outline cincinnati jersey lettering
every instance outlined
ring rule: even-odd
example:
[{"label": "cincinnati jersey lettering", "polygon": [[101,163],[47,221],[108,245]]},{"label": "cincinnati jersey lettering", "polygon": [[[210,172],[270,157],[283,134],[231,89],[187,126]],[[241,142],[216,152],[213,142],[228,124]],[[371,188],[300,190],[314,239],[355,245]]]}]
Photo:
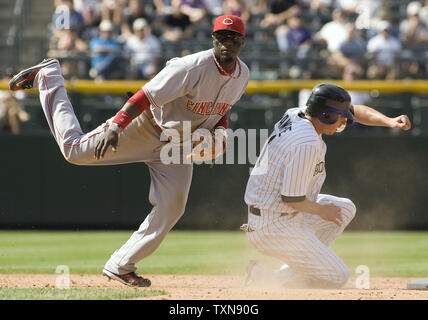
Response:
[{"label": "cincinnati jersey lettering", "polygon": [[222,116],[226,114],[232,107],[232,104],[229,104],[225,102],[218,102],[214,104],[214,102],[212,101],[195,101],[188,99],[186,105],[186,109],[187,109],[197,114],[204,115],[212,115],[217,114]]}]

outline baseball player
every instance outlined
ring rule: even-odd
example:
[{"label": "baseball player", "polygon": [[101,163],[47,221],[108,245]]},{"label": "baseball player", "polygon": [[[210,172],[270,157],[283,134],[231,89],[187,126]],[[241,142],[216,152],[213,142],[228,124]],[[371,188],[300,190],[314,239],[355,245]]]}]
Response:
[{"label": "baseball player", "polygon": [[228,126],[227,112],[243,95],[249,80],[249,69],[238,56],[245,42],[245,27],[243,22],[238,16],[226,15],[215,18],[212,36],[213,48],[183,57],[171,59],[162,70],[127,101],[117,115],[89,133],[83,133],[67,95],[58,61],[54,59],[45,60],[37,65],[22,71],[10,81],[9,86],[11,90],[25,89],[34,87],[39,89],[40,100],[51,131],[67,161],[79,165],[111,165],[135,162],[145,162],[149,168],[151,179],[149,198],[153,208],[139,228],[122,247],[115,251],[104,266],[103,274],[131,286],[147,287],[151,284],[150,280],[136,275],[136,263],[154,252],[169,231],[173,227],[184,212],[192,177],[192,163],[183,161],[178,164],[163,164],[161,157],[162,148],[168,143],[160,136],[168,129],[175,129],[181,136],[183,142],[183,122],[190,123],[192,132],[201,128],[220,133],[225,141],[225,130]]},{"label": "baseball player", "polygon": [[411,126],[408,116],[402,115],[395,118],[390,118],[367,106],[361,105],[352,105],[350,96],[346,90],[334,84],[323,83],[314,87],[304,109],[294,108],[287,110],[281,120],[275,124],[274,130],[264,146],[249,179],[245,194],[245,201],[248,206],[248,223],[241,227],[245,232],[249,241],[260,253],[280,259],[285,264],[278,270],[273,270],[258,262],[252,260],[247,268],[247,277],[246,281],[248,285],[277,284],[287,287],[300,287],[339,288],[348,281],[349,271],[345,264],[329,247],[343,231],[353,218],[357,209],[351,200],[319,193],[326,177],[325,162],[326,145],[321,135],[332,135],[343,130],[347,124],[356,121],[365,125],[378,126],[409,130]]}]

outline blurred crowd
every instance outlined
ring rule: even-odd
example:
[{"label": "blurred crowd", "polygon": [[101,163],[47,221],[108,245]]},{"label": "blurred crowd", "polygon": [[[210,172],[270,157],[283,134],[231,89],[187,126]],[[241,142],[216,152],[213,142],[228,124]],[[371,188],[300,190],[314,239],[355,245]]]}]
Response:
[{"label": "blurred crowd", "polygon": [[[169,58],[211,48],[212,19],[221,14],[239,15],[246,22],[246,42],[240,57],[249,65],[252,79],[336,79],[350,81],[357,79],[387,79],[428,78],[428,0],[198,0],[53,0],[56,8],[48,27],[49,49],[46,55],[60,59],[65,79],[92,79],[99,80],[122,79],[132,80],[137,79],[148,80],[156,74]],[[24,98],[23,94],[0,90],[0,133],[18,133],[30,123],[30,114],[20,107]],[[371,96],[366,92],[351,92],[353,102],[364,104]],[[299,94],[299,103],[306,101],[309,91],[302,90]],[[14,72],[12,70],[2,75],[7,82]]]},{"label": "blurred crowd", "polygon": [[[25,91],[17,91],[13,92],[9,90],[0,90],[0,134],[5,133],[19,134],[21,132],[21,128],[22,124],[30,120],[30,115],[23,109],[21,105],[21,101],[25,98]],[[9,82],[12,78],[15,72],[11,69],[5,71],[2,78],[5,82]]]},{"label": "blurred crowd", "polygon": [[[68,77],[84,74],[87,66],[83,57],[89,57],[88,77],[96,79],[149,79],[158,72],[164,58],[161,45],[166,42],[177,42],[184,39],[192,39],[198,26],[204,26],[209,25],[211,16],[227,13],[239,15],[244,19],[248,19],[249,13],[248,3],[241,0],[165,0],[73,0],[55,0],[56,11],[53,15],[50,29],[52,34],[48,56],[61,58],[63,73]],[[64,28],[64,21],[65,11],[69,14],[69,28]],[[188,54],[190,50],[179,54]]]},{"label": "blurred crowd", "polygon": [[[366,0],[55,0],[55,9],[50,26],[51,35],[48,56],[60,58],[65,78],[120,79],[149,79],[160,70],[166,58],[165,47],[187,41],[187,47],[177,46],[177,55],[184,55],[198,50],[191,45],[209,39],[212,19],[221,14],[239,15],[246,23],[248,50],[255,46],[261,47],[262,56],[275,55],[280,59],[290,59],[292,66],[282,78],[299,78],[324,77],[350,79],[361,78],[375,79],[416,78],[426,76],[425,63],[428,44],[428,1]],[[64,28],[64,12],[68,13],[68,28]],[[251,66],[251,61],[245,61],[245,46],[242,59]],[[315,66],[307,63],[311,59],[316,62]],[[201,38],[201,31],[206,31]]]}]

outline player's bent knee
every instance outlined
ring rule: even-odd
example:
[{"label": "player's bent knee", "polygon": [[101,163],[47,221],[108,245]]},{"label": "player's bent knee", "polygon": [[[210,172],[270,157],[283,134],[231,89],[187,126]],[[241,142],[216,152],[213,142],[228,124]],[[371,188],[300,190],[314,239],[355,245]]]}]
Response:
[{"label": "player's bent knee", "polygon": [[350,275],[349,269],[347,267],[343,269],[342,269],[340,273],[341,274],[338,274],[335,280],[335,282],[338,287],[342,287],[348,282]]},{"label": "player's bent knee", "polygon": [[176,214],[181,216],[184,212],[187,201],[187,194],[181,193],[177,193],[173,195],[169,195],[169,197],[168,201],[165,201],[158,205],[158,209],[165,210],[169,212],[175,212]]},{"label": "player's bent knee", "polygon": [[80,166],[97,164],[96,163],[97,160],[92,156],[94,155],[88,156],[87,154],[83,154],[77,150],[72,148],[63,148],[62,150],[62,154],[64,158],[68,163]]},{"label": "player's bent knee", "polygon": [[168,202],[157,206],[157,211],[167,213],[162,215],[164,217],[160,224],[159,228],[163,230],[168,231],[175,225],[182,216],[184,214],[187,197],[176,197]]},{"label": "player's bent knee", "polygon": [[351,200],[347,199],[346,200],[348,201],[346,201],[344,209],[347,212],[345,213],[348,217],[348,218],[350,221],[355,217],[356,211],[357,210],[355,205]]},{"label": "player's bent knee", "polygon": [[336,274],[332,281],[334,285],[338,286],[336,287],[341,287],[345,285],[349,279],[350,275],[350,272],[348,267],[344,264],[340,266],[340,269],[338,269]]},{"label": "player's bent knee", "polygon": [[66,150],[62,151],[63,156],[66,161],[71,164],[77,165],[81,165],[81,161],[80,157],[77,157],[75,153],[70,150]]},{"label": "player's bent knee", "polygon": [[63,152],[64,159],[69,163],[75,165],[79,165],[79,166],[88,164],[84,161],[82,157],[76,156],[75,154],[71,153],[67,153]]}]

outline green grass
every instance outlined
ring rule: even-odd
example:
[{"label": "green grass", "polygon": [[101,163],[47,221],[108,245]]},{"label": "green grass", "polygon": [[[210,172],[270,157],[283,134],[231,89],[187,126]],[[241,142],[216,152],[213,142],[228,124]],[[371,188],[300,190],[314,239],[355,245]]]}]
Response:
[{"label": "green grass", "polygon": [[43,288],[38,289],[34,288],[19,289],[13,288],[0,288],[0,300],[113,300],[126,299],[138,297],[146,297],[166,294],[164,291],[139,289],[127,290],[99,289],[87,289],[79,288],[65,289]]},{"label": "green grass", "polygon": [[[72,274],[100,274],[103,266],[113,252],[125,242],[133,232],[67,231],[0,231],[0,278],[2,273],[47,273],[54,274],[58,265],[68,265]],[[136,265],[139,272],[151,274],[243,274],[247,263],[251,259],[262,260],[274,266],[281,265],[277,260],[264,257],[255,251],[247,241],[243,232],[171,231],[156,252]],[[428,277],[428,232],[345,232],[331,248],[348,264],[353,276],[357,265],[365,265],[369,267],[371,276],[408,277]]]},{"label": "green grass", "polygon": [[428,277],[428,232],[345,232],[336,242],[331,249],[340,256],[350,268],[352,275],[358,265],[367,265],[370,269],[370,273],[374,276],[397,277]]}]

